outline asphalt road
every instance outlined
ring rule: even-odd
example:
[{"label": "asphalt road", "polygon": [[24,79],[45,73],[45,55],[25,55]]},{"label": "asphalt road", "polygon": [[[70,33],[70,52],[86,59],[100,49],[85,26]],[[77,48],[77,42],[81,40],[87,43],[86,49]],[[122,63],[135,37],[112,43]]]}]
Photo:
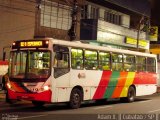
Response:
[{"label": "asphalt road", "polygon": [[105,103],[100,103],[98,104],[92,101],[93,102],[87,102],[82,104],[81,108],[77,109],[69,109],[67,105],[65,104],[48,104],[41,108],[36,108],[30,103],[32,102],[24,101],[19,101],[11,105],[5,102],[4,96],[3,93],[0,93],[0,119],[5,120],[57,120],[107,120],[160,120],[160,94],[155,94],[151,96],[138,97],[135,102],[131,103],[121,103],[118,99],[116,100],[110,100]]}]

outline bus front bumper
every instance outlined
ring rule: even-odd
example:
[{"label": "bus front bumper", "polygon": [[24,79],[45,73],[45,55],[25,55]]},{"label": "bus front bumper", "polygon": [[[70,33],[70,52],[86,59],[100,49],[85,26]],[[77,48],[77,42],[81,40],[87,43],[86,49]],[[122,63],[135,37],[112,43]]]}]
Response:
[{"label": "bus front bumper", "polygon": [[22,100],[37,101],[41,101],[49,103],[51,103],[51,97],[52,93],[51,90],[43,91],[45,92],[35,93],[22,93],[13,91],[9,89],[7,89],[8,93],[7,91],[8,95],[9,100],[10,99],[18,100]]}]

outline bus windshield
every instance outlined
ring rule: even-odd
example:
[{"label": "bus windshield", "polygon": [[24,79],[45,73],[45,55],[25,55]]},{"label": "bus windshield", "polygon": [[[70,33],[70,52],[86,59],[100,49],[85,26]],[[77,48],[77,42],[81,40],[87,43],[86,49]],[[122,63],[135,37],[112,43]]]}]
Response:
[{"label": "bus windshield", "polygon": [[10,62],[9,77],[11,78],[28,79],[32,79],[47,78],[49,77],[51,69],[50,61],[51,57],[50,58],[51,54],[49,51],[34,51],[28,50],[26,51],[12,51],[10,55]]}]

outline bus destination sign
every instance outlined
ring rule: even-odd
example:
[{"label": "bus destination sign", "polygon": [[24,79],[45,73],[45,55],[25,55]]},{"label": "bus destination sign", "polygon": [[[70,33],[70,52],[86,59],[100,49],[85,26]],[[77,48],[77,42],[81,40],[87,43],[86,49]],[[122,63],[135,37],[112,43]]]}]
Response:
[{"label": "bus destination sign", "polygon": [[20,47],[39,47],[43,46],[43,45],[42,41],[26,41],[24,42],[20,42]]},{"label": "bus destination sign", "polygon": [[49,44],[49,41],[47,40],[24,40],[26,41],[22,40],[24,41],[18,41],[13,43],[12,46],[13,49],[27,48],[47,48]]}]

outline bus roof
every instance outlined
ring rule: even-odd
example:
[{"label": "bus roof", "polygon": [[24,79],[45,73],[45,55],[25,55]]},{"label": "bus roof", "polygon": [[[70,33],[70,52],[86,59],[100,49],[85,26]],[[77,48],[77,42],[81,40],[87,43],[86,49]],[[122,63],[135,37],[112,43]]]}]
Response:
[{"label": "bus roof", "polygon": [[71,47],[86,49],[96,50],[101,51],[105,51],[119,53],[133,55],[148,57],[157,57],[155,56],[157,55],[148,53],[133,51],[129,50],[125,50],[121,49],[113,48],[105,46],[92,45],[87,43],[84,43],[80,41],[68,41],[62,40],[51,38],[37,38],[35,39],[29,39],[32,40],[49,40],[50,43],[60,45]]},{"label": "bus roof", "polygon": [[79,48],[88,49],[95,50],[104,51],[113,52],[125,54],[135,55],[139,56],[152,57],[156,57],[156,55],[154,54],[147,53],[134,51],[128,50],[119,49],[107,47],[103,46],[93,45],[85,43],[83,43],[79,41],[69,41],[59,40],[51,38],[50,39],[53,43],[54,44],[62,45],[67,46]]}]

